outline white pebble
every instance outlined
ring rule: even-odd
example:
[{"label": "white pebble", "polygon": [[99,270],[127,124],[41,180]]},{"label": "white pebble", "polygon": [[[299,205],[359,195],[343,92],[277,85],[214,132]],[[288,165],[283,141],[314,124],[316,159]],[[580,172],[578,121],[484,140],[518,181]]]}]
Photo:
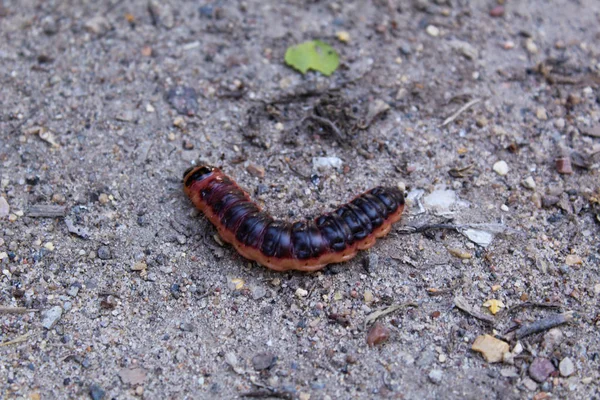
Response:
[{"label": "white pebble", "polygon": [[304,289],[300,288],[298,288],[295,293],[296,296],[300,298],[306,297],[308,295],[308,291]]},{"label": "white pebble", "polygon": [[522,185],[526,188],[531,190],[535,190],[536,188],[536,184],[532,176],[530,176],[528,177],[522,181]]},{"label": "white pebble", "polygon": [[8,216],[10,212],[10,207],[6,199],[5,198],[0,196],[0,218]]},{"label": "white pebble", "polygon": [[439,36],[440,32],[439,28],[433,25],[428,25],[426,29],[427,34],[428,34],[433,37],[435,37]]},{"label": "white pebble", "polygon": [[499,175],[503,176],[507,175],[509,171],[509,167],[505,161],[502,160],[497,162],[493,165],[493,170]]}]

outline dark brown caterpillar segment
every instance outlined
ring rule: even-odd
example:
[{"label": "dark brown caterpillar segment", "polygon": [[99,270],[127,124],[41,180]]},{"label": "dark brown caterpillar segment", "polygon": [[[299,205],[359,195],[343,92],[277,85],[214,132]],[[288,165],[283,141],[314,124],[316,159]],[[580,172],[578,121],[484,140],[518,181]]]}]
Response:
[{"label": "dark brown caterpillar segment", "polygon": [[311,221],[286,222],[276,220],[254,203],[247,194],[236,183],[217,168],[209,166],[190,167],[184,174],[184,191],[192,201],[216,227],[223,240],[233,245],[241,255],[274,270],[281,271],[291,270],[312,271],[319,270],[328,264],[346,261],[355,256],[358,250],[367,249],[374,245],[376,239],[385,235],[389,232],[393,223],[399,221],[404,208],[404,196],[398,188],[377,187],[358,196],[348,203],[339,207],[333,212],[324,214]]}]

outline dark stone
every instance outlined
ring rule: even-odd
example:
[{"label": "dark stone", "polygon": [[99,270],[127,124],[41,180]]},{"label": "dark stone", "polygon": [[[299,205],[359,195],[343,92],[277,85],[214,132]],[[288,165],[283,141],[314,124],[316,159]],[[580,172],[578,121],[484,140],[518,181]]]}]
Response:
[{"label": "dark stone", "polygon": [[99,386],[95,384],[93,384],[92,386],[91,384],[89,391],[90,397],[94,400],[101,400],[103,399],[105,395],[105,391]]},{"label": "dark stone", "polygon": [[267,352],[261,353],[255,355],[252,359],[252,363],[255,370],[259,371],[272,368],[276,362],[277,358],[274,354]]},{"label": "dark stone", "polygon": [[545,381],[555,370],[555,368],[551,361],[545,358],[540,358],[535,359],[530,366],[528,371],[531,378],[536,382],[541,383]]},{"label": "dark stone", "polygon": [[191,116],[195,115],[198,111],[198,106],[197,95],[195,89],[188,87],[181,86],[177,86],[172,88],[168,91],[166,96],[167,100],[171,105],[179,114]]},{"label": "dark stone", "polygon": [[110,249],[108,246],[102,246],[98,249],[97,253],[98,257],[102,260],[107,260],[111,258],[111,254]]}]

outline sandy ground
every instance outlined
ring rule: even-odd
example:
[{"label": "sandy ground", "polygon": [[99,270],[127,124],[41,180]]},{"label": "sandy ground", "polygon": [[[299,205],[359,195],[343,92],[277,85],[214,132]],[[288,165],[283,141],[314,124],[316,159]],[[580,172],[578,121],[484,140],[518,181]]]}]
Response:
[{"label": "sandy ground", "polygon": [[[387,398],[422,399],[599,398],[600,196],[598,161],[600,142],[600,4],[597,0],[507,1],[502,10],[494,1],[274,1],[216,2],[20,1],[0,0],[0,360],[0,397],[29,399],[80,398],[239,398],[243,396],[309,399]],[[402,221],[370,251],[317,273],[276,273],[246,261],[215,239],[215,230],[182,193],[181,173],[197,159],[222,167],[273,214],[284,219],[315,216],[375,185],[401,185],[410,201]],[[330,78],[311,72],[304,76],[283,64],[286,47],[318,37],[338,49],[343,63]],[[389,337],[371,348],[366,343],[374,312],[396,305],[401,307],[377,320]],[[496,337],[499,351],[485,350],[487,360],[471,347],[485,333]],[[334,157],[343,163],[337,168],[315,168],[316,157]],[[316,113],[336,125],[339,134],[307,117]],[[491,315],[488,300],[500,300],[505,307]],[[338,40],[338,32],[348,32],[348,42]],[[553,328],[554,322],[566,317],[570,322]],[[530,325],[540,329],[521,337]]]}]

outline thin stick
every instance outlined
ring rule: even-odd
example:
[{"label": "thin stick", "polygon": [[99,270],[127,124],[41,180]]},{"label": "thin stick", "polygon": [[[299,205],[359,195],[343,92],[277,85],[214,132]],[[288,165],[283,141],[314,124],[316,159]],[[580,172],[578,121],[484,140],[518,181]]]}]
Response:
[{"label": "thin stick", "polygon": [[337,126],[330,120],[326,118],[321,117],[314,114],[312,114],[308,116],[304,119],[311,119],[321,124],[321,125],[325,125],[331,129],[339,142],[341,143],[345,143],[344,140],[344,136]]},{"label": "thin stick", "polygon": [[520,327],[515,333],[516,339],[520,339],[526,336],[544,331],[569,322],[573,320],[573,312],[566,312],[561,314],[557,314],[534,322],[531,324]]},{"label": "thin stick", "polygon": [[470,305],[465,298],[461,296],[454,297],[454,303],[456,307],[470,315],[480,320],[489,324],[494,325],[494,320],[492,317],[479,312]]},{"label": "thin stick", "polygon": [[473,99],[464,105],[456,111],[456,112],[446,119],[444,121],[439,127],[443,127],[454,121],[458,116],[467,110],[474,105],[482,101],[480,100],[482,99]]},{"label": "thin stick", "polygon": [[31,312],[36,312],[39,310],[37,309],[29,309],[25,307],[16,307],[0,306],[0,314],[23,314]]},{"label": "thin stick", "polygon": [[31,333],[27,333],[25,334],[20,336],[12,340],[6,342],[0,343],[0,347],[8,346],[13,344],[17,344],[25,341],[32,335]]}]

